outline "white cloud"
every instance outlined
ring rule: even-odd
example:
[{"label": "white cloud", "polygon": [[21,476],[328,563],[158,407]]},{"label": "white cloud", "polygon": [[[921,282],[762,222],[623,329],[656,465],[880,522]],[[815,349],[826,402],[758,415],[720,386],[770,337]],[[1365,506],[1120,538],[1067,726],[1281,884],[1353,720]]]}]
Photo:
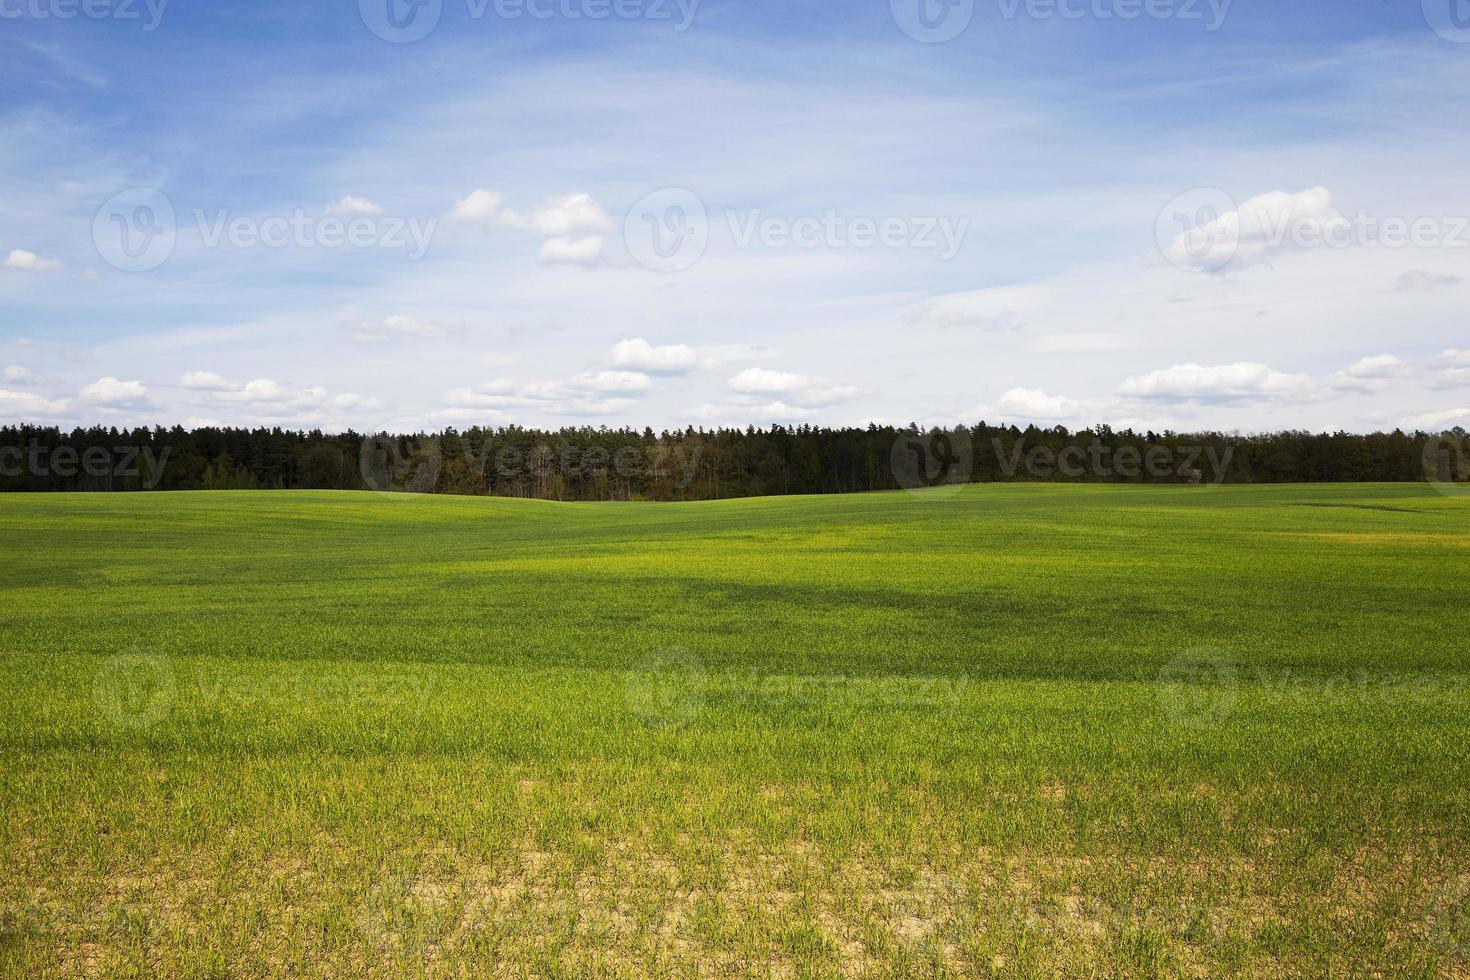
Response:
[{"label": "white cloud", "polygon": [[263,378],[250,381],[243,385],[216,392],[215,396],[217,400],[235,402],[271,402],[282,401],[288,397],[286,390],[272,379]]},{"label": "white cloud", "polygon": [[514,396],[491,396],[479,395],[466,389],[460,389],[449,394],[448,401],[457,408],[485,408],[505,410],[517,408],[552,415],[585,416],[600,416],[617,414],[631,408],[637,404],[636,399],[621,397],[607,397],[575,396],[558,399],[543,398],[530,395]]},{"label": "white cloud", "polygon": [[9,366],[4,369],[3,374],[3,381],[10,384],[19,384],[24,385],[34,383],[34,378],[31,372],[27,368],[20,366]]},{"label": "white cloud", "polygon": [[[181,375],[180,385],[204,399],[194,404],[208,412],[230,411],[230,424],[279,424],[283,421],[301,427],[325,424],[327,411],[373,410],[382,407],[378,400],[351,393],[344,393],[333,396],[322,386],[295,387],[269,378],[259,378],[243,383],[232,381],[214,372],[192,371]],[[217,425],[216,416],[201,413],[192,416],[205,424]]]},{"label": "white cloud", "polygon": [[697,365],[698,356],[694,348],[682,344],[659,346],[650,345],[644,338],[634,338],[621,341],[614,345],[610,354],[611,363],[615,366],[657,375],[674,375],[686,373]]},{"label": "white cloud", "polygon": [[1192,363],[1176,365],[1125,380],[1120,388],[1122,395],[1165,400],[1222,400],[1300,396],[1312,392],[1312,382],[1306,375],[1281,373],[1257,363],[1238,363],[1206,367]]},{"label": "white cloud", "polygon": [[589,266],[594,264],[600,259],[604,242],[603,236],[595,235],[573,239],[564,237],[553,237],[544,242],[537,257],[544,264],[571,264]]},{"label": "white cloud", "polygon": [[352,410],[376,410],[382,407],[381,403],[377,398],[364,397],[354,393],[344,393],[334,396],[331,400],[331,405],[334,409],[347,411]]},{"label": "white cloud", "polygon": [[1423,291],[1457,285],[1463,281],[1462,277],[1419,270],[1412,270],[1401,275],[1396,282],[1395,288],[1400,291]]},{"label": "white cloud", "polygon": [[[264,418],[280,418],[302,409],[321,407],[329,403],[328,392],[320,386],[293,389],[268,378],[256,379],[243,384],[231,381],[214,372],[196,371],[185,373],[180,380],[182,387],[204,394],[212,403],[239,405]],[[345,393],[329,400],[333,407],[343,409],[380,407],[376,401]]]},{"label": "white cloud", "polygon": [[1449,389],[1470,386],[1470,368],[1448,368],[1440,371],[1433,380],[1432,387],[1438,389]]},{"label": "white cloud", "polygon": [[1066,397],[1049,395],[1043,390],[1017,387],[1005,392],[999,400],[999,409],[1007,416],[1026,419],[1051,420],[1071,419],[1087,414],[1089,407],[1086,403]]},{"label": "white cloud", "polygon": [[693,410],[695,417],[717,424],[740,426],[811,421],[815,411],[810,407],[790,404],[781,400],[757,401],[735,404],[720,404],[706,403]]},{"label": "white cloud", "polygon": [[1470,351],[1453,348],[1443,351],[1430,360],[1431,365],[1437,369],[1432,378],[1430,387],[1441,390],[1454,389],[1470,385]]},{"label": "white cloud", "polygon": [[572,238],[588,233],[605,232],[613,226],[613,222],[601,205],[587,193],[572,193],[550,197],[542,206],[524,212],[504,207],[504,196],[497,192],[479,188],[457,201],[451,213],[452,220],[497,224],[532,232],[544,238]]},{"label": "white cloud", "polygon": [[66,412],[68,405],[66,400],[49,400],[28,392],[18,392],[0,389],[0,414],[8,418],[55,418]]},{"label": "white cloud", "polygon": [[504,200],[502,195],[497,192],[478,188],[465,197],[458,200],[451,213],[451,219],[460,221],[477,222],[486,222],[496,220],[500,215]]},{"label": "white cloud", "polygon": [[446,393],[445,400],[452,409],[492,410],[501,413],[516,409],[555,415],[594,416],[617,414],[639,403],[629,395],[645,392],[651,386],[651,378],[639,372],[615,370],[581,373],[567,382],[520,382],[510,378],[496,378],[473,387],[456,388]]},{"label": "white cloud", "polygon": [[729,379],[729,385],[732,390],[744,393],[787,393],[799,390],[809,385],[811,380],[804,374],[784,372],[752,367],[746,369]]},{"label": "white cloud", "polygon": [[1389,379],[1405,377],[1413,373],[1410,365],[1393,355],[1384,354],[1362,358],[1344,370],[1331,376],[1328,383],[1336,389],[1368,392],[1379,390]]},{"label": "white cloud", "polygon": [[192,390],[211,391],[228,391],[233,387],[226,379],[216,373],[205,371],[184,372],[180,379],[180,384],[184,387]]},{"label": "white cloud", "polygon": [[383,208],[370,200],[348,194],[327,206],[323,214],[329,216],[379,215],[383,214]]},{"label": "white cloud", "polygon": [[480,189],[458,200],[451,214],[453,220],[498,225],[534,233],[544,239],[537,256],[543,264],[570,264],[592,266],[600,260],[605,242],[604,233],[613,226],[613,221],[596,201],[587,193],[570,193],[549,198],[543,206],[523,212],[504,207],[504,197],[498,192]]},{"label": "white cloud", "polygon": [[1333,195],[1327,188],[1319,186],[1294,193],[1274,191],[1252,197],[1235,209],[1216,216],[1178,234],[1166,251],[1166,257],[1177,265],[1199,271],[1216,272],[1242,268],[1268,261],[1271,255],[1295,247],[1308,247],[1330,237],[1345,236],[1344,241],[1351,241],[1352,227],[1333,205]]},{"label": "white cloud", "polygon": [[62,264],[58,261],[42,257],[33,252],[23,249],[13,249],[3,263],[4,267],[9,269],[42,272],[47,272],[59,269]]},{"label": "white cloud", "polygon": [[1430,432],[1439,432],[1455,425],[1470,424],[1470,408],[1458,408],[1435,412],[1404,418],[1402,427],[1409,430],[1420,430]]},{"label": "white cloud", "polygon": [[122,381],[114,377],[109,376],[100,379],[84,387],[78,395],[78,400],[86,404],[109,408],[136,407],[146,403],[149,390],[139,381]]},{"label": "white cloud", "polygon": [[[815,379],[804,374],[753,367],[743,370],[729,379],[728,384],[732,390],[748,396],[773,395],[783,396],[780,400],[766,404],[763,410],[771,411],[777,406],[790,410],[795,415],[809,415],[811,409],[828,406],[855,398],[860,390],[854,386],[836,385],[822,379]],[[745,401],[744,408],[759,408],[758,398]]]},{"label": "white cloud", "polygon": [[499,219],[507,225],[532,231],[544,237],[569,237],[581,232],[606,232],[614,223],[601,206],[587,193],[571,193],[550,198],[546,204],[527,213],[506,210],[500,213]]},{"label": "white cloud", "polygon": [[426,320],[404,315],[391,315],[380,320],[348,322],[344,325],[351,331],[352,339],[360,343],[379,344],[403,338],[439,339],[463,333],[462,328],[431,320]]},{"label": "white cloud", "polygon": [[452,425],[460,427],[478,426],[496,426],[516,421],[512,413],[492,408],[455,407],[432,411],[427,415],[428,420],[438,425]]},{"label": "white cloud", "polygon": [[316,386],[297,389],[289,388],[269,378],[259,378],[241,385],[235,384],[225,389],[210,390],[207,394],[211,400],[218,403],[238,404],[265,418],[284,417],[305,408],[318,408],[327,402],[326,389]]},{"label": "white cloud", "polygon": [[1384,354],[1362,358],[1348,367],[1344,373],[1352,378],[1379,379],[1405,376],[1411,372],[1410,366],[1394,355]]}]

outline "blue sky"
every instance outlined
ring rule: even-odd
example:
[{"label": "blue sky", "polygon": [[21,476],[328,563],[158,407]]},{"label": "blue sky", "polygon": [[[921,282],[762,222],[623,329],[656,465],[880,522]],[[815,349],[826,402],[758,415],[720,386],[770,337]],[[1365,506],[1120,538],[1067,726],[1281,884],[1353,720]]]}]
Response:
[{"label": "blue sky", "polygon": [[0,0],[0,416],[60,424],[217,423],[369,428],[482,423],[637,425],[995,421],[1227,429],[1470,426],[1470,195],[1463,173],[1470,146],[1470,7],[1461,0],[1302,2],[1199,0],[921,0],[837,4],[642,0],[392,0],[403,32],[389,26],[387,0],[309,4],[109,0],[49,0]]}]

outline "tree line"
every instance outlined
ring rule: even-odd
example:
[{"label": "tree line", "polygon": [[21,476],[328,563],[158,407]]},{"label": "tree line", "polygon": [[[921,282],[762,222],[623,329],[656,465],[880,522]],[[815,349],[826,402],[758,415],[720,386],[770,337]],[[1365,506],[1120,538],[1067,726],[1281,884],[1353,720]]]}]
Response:
[{"label": "tree line", "polygon": [[812,425],[668,430],[584,426],[545,430],[512,426],[404,434],[329,433],[278,428],[61,428],[26,425],[0,427],[0,491],[82,491],[320,489],[404,491],[571,500],[695,500],[768,495],[860,492],[975,482],[1033,481],[1154,483],[1463,482],[1470,480],[1470,445],[1462,428],[1446,433],[1374,432],[1185,433],[980,424],[945,429],[884,426],[828,428]]}]

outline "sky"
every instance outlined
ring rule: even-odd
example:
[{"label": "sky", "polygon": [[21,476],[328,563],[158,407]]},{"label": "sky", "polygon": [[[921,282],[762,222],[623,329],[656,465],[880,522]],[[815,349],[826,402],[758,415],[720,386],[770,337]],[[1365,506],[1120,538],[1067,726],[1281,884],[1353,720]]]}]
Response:
[{"label": "sky", "polygon": [[250,425],[386,432],[485,425],[650,427],[973,422],[1231,431],[1470,427],[1470,12],[1468,0],[855,0],[842,3],[751,0],[0,0],[0,423]]}]

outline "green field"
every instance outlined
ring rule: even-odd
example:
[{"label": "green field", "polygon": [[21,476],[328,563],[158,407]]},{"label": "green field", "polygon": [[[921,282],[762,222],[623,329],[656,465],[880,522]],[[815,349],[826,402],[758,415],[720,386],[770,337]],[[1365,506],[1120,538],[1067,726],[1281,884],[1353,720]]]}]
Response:
[{"label": "green field", "polygon": [[0,972],[11,976],[718,975],[1456,975],[1470,957],[1470,504],[1421,486],[1173,487],[1006,485],[945,491],[670,504],[588,504],[320,492],[10,495],[0,498],[3,750],[0,772]]}]

